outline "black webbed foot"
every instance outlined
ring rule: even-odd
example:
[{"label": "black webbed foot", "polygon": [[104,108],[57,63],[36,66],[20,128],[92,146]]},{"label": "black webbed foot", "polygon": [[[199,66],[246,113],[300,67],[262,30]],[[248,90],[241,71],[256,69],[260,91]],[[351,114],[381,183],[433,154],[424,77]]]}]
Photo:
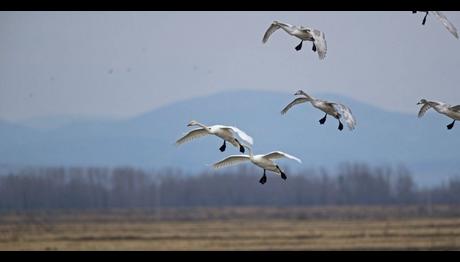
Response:
[{"label": "black webbed foot", "polygon": [[223,145],[218,149],[222,152],[224,152],[226,148],[226,141],[224,141]]},{"label": "black webbed foot", "polygon": [[343,125],[339,120],[339,124],[338,128],[341,132],[343,129]]},{"label": "black webbed foot", "polygon": [[301,50],[303,41],[301,41],[300,44],[295,47],[296,52],[297,51],[300,51]]},{"label": "black webbed foot", "polygon": [[313,46],[312,49],[315,53],[317,49],[316,50],[316,46],[313,42]]},{"label": "black webbed foot", "polygon": [[324,117],[319,120],[319,122],[321,125],[325,123],[327,115],[327,113]]},{"label": "black webbed foot", "polygon": [[261,184],[265,184],[267,180],[266,174],[266,170],[264,168],[264,173],[262,177],[259,181]]},{"label": "black webbed foot", "polygon": [[424,17],[423,22],[422,20],[422,25],[425,25],[426,20],[428,13],[427,11],[426,14]]},{"label": "black webbed foot", "polygon": [[453,128],[456,120],[453,121],[453,122],[448,125],[447,126],[447,127],[449,130]]},{"label": "black webbed foot", "polygon": [[240,149],[239,149],[241,153],[244,153],[245,151],[244,147],[241,145],[240,144]]},{"label": "black webbed foot", "polygon": [[280,171],[281,173],[281,178],[284,180],[288,179],[287,178],[286,174],[284,172]]},{"label": "black webbed foot", "polygon": [[243,153],[245,152],[244,146],[242,146],[238,139],[235,139],[236,142],[239,146],[239,150],[242,154]]},{"label": "black webbed foot", "polygon": [[285,173],[280,169],[278,165],[276,165],[276,167],[280,173],[282,179],[285,180],[287,179],[287,177]]}]

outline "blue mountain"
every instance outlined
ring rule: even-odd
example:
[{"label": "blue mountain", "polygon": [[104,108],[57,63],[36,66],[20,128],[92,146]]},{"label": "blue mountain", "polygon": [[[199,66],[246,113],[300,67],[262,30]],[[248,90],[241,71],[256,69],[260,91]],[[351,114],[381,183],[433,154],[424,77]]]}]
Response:
[{"label": "blue mountain", "polygon": [[386,111],[347,97],[330,94],[311,94],[317,97],[346,104],[351,108],[357,119],[357,128],[350,132],[346,126],[343,131],[337,130],[338,122],[329,116],[324,126],[317,122],[324,114],[307,104],[296,105],[284,117],[279,112],[295,97],[289,93],[243,90],[215,94],[174,103],[129,119],[117,120],[78,120],[51,128],[33,128],[0,121],[0,165],[25,166],[122,166],[126,165],[150,169],[169,168],[179,168],[189,173],[203,171],[214,172],[208,165],[232,154],[239,154],[238,150],[230,145],[224,153],[217,150],[223,142],[216,137],[203,137],[177,147],[173,144],[184,133],[191,129],[186,126],[192,118],[207,125],[220,124],[237,126],[254,138],[254,154],[265,153],[275,150],[285,151],[302,159],[302,164],[287,160],[280,160],[281,165],[292,170],[323,167],[332,171],[337,171],[342,163],[366,163],[370,165],[387,165],[396,166],[402,164],[410,169],[419,184],[437,183],[460,173],[460,163],[456,149],[460,147],[460,126],[448,131],[446,126],[452,120],[430,111],[421,119],[417,118],[418,107],[414,104],[414,114],[407,114]]}]

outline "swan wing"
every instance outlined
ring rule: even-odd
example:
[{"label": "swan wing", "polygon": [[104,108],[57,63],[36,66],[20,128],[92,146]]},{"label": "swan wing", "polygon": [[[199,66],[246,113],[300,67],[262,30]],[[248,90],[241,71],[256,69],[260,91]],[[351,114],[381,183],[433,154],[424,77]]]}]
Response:
[{"label": "swan wing", "polygon": [[272,22],[272,23],[265,33],[262,42],[265,43],[266,43],[271,35],[276,31],[281,28],[291,35],[294,35],[296,31],[296,30],[300,29],[297,27],[286,23],[275,21]]},{"label": "swan wing", "polygon": [[314,41],[315,47],[316,45],[316,50],[320,59],[324,59],[326,55],[327,49],[327,45],[324,33],[318,30],[314,29],[313,31],[312,29],[312,34]]},{"label": "swan wing", "polygon": [[270,160],[275,159],[284,158],[288,158],[296,161],[300,163],[302,163],[302,161],[298,158],[294,156],[288,154],[280,151],[274,151],[269,153],[265,155],[264,156],[264,157],[270,159]]},{"label": "swan wing", "polygon": [[308,101],[308,99],[303,97],[300,97],[295,99],[285,107],[281,112],[282,115],[286,114],[288,110],[292,107],[297,104],[304,103]]},{"label": "swan wing", "polygon": [[460,105],[455,105],[457,106],[453,106],[449,108],[449,109],[453,111],[458,112],[460,113]]},{"label": "swan wing", "polygon": [[253,143],[253,138],[247,134],[245,132],[241,130],[236,127],[232,126],[231,126],[226,127],[230,129],[234,132],[245,142],[250,144],[252,147]]},{"label": "swan wing", "polygon": [[343,119],[347,124],[350,130],[352,130],[355,128],[356,124],[357,123],[355,118],[352,113],[350,108],[342,104],[338,103],[331,103],[337,111],[339,111]]},{"label": "swan wing", "polygon": [[264,35],[263,38],[262,42],[265,43],[267,42],[272,33],[273,33],[279,29],[280,29],[280,25],[276,22],[272,22],[272,23],[267,30]]},{"label": "swan wing", "polygon": [[216,169],[221,168],[227,166],[235,165],[250,160],[249,156],[245,155],[232,155],[218,162],[213,164],[213,167]]},{"label": "swan wing", "polygon": [[442,12],[438,11],[429,11],[433,14],[438,18],[447,29],[447,30],[451,33],[458,39],[459,38],[458,35],[457,30],[455,27],[447,18]]},{"label": "swan wing", "polygon": [[418,117],[420,118],[425,114],[427,110],[431,108],[431,105],[428,103],[427,103],[423,105],[420,109],[418,113]]},{"label": "swan wing", "polygon": [[191,131],[187,133],[182,137],[176,141],[176,145],[179,145],[192,140],[209,134],[206,130],[202,128],[198,128],[198,129],[191,130]]}]

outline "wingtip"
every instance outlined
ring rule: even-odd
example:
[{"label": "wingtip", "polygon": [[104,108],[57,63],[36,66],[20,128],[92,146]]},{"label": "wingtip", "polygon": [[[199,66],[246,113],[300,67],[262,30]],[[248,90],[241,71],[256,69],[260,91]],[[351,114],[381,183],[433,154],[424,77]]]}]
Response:
[{"label": "wingtip", "polygon": [[211,164],[210,166],[215,170],[219,169],[220,167],[215,164]]},{"label": "wingtip", "polygon": [[217,169],[217,166],[214,164],[205,164],[206,167],[210,168]]}]

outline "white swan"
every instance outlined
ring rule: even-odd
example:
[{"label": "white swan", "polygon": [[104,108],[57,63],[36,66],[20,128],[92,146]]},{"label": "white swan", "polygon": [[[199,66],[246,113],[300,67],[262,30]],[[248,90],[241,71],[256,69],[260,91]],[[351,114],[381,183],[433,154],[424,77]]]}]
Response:
[{"label": "white swan", "polygon": [[423,104],[418,114],[418,117],[421,118],[425,113],[428,109],[432,108],[438,112],[438,113],[443,114],[453,119],[455,120],[451,123],[447,125],[448,130],[452,129],[456,120],[460,120],[460,105],[452,106],[448,104],[442,102],[436,101],[427,101],[426,99],[422,99],[416,104],[418,105]]},{"label": "white swan", "polygon": [[284,115],[294,105],[302,103],[309,102],[316,108],[320,109],[321,111],[325,112],[325,116],[319,120],[320,124],[324,124],[326,120],[328,114],[335,118],[339,121],[339,125],[338,129],[341,130],[343,129],[343,125],[340,120],[341,118],[345,120],[350,130],[354,129],[356,124],[356,120],[352,114],[351,110],[346,106],[342,104],[316,99],[310,96],[303,91],[299,90],[293,95],[299,95],[303,96],[295,99],[284,108],[280,113]]},{"label": "white swan", "polygon": [[224,152],[226,148],[226,141],[230,143],[234,146],[240,149],[240,152],[244,153],[245,152],[244,148],[240,142],[236,137],[235,139],[235,133],[245,142],[251,145],[253,144],[253,139],[248,135],[244,132],[237,128],[232,126],[216,125],[210,126],[206,126],[194,120],[193,120],[186,126],[200,126],[200,128],[195,129],[187,133],[182,137],[176,141],[176,145],[179,145],[194,139],[200,137],[207,135],[214,135],[223,139],[224,140],[223,145],[219,148],[221,152]]},{"label": "white swan", "polygon": [[[454,35],[458,40],[459,37],[457,31],[457,30],[455,27],[447,18],[442,12],[438,11],[419,11],[420,12],[424,12],[426,13],[423,19],[422,24],[423,25],[425,24],[428,13],[430,13],[437,17],[438,20],[446,27],[448,31]],[[411,12],[416,13],[417,11],[413,11]]]},{"label": "white swan", "polygon": [[289,158],[301,163],[300,159],[296,157],[280,151],[274,151],[264,155],[253,155],[251,147],[244,145],[249,151],[249,155],[233,155],[226,158],[212,165],[217,169],[223,167],[238,164],[243,162],[250,161],[254,164],[260,167],[264,170],[262,178],[258,181],[262,184],[265,184],[267,180],[266,174],[266,170],[272,171],[278,175],[280,175],[282,179],[286,180],[287,176],[273,160],[281,158]]},{"label": "white swan", "polygon": [[318,53],[319,59],[324,59],[326,55],[327,50],[327,46],[324,33],[318,30],[302,26],[294,26],[283,22],[273,21],[272,23],[264,34],[262,42],[266,43],[272,33],[281,28],[289,34],[298,38],[301,40],[300,44],[295,47],[297,51],[301,50],[303,41],[312,41],[313,45],[312,50]]}]

